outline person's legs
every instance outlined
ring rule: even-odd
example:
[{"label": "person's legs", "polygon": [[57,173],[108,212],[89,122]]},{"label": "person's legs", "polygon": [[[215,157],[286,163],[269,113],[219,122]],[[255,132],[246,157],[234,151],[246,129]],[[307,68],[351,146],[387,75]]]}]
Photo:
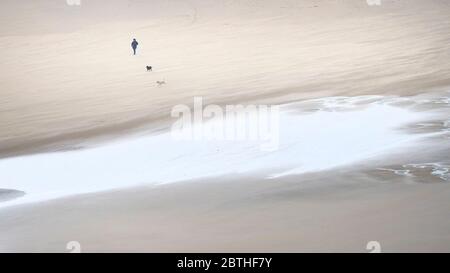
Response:
[{"label": "person's legs", "polygon": [[136,54],[136,48],[133,48],[134,54],[135,56]]}]

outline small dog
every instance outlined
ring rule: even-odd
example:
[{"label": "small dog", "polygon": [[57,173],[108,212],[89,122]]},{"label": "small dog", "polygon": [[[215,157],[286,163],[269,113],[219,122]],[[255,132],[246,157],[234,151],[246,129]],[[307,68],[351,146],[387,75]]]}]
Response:
[{"label": "small dog", "polygon": [[164,81],[157,81],[156,84],[157,82],[158,86],[161,86],[166,84],[166,82]]},{"label": "small dog", "polygon": [[152,71],[152,66],[146,66],[147,72]]}]

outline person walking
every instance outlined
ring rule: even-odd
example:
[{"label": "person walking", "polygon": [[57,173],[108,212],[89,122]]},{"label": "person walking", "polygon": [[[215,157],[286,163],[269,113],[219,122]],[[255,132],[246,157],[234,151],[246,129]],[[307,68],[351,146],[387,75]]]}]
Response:
[{"label": "person walking", "polygon": [[131,44],[134,54],[135,56],[136,54],[137,48],[139,44],[136,39],[133,39],[132,43]]}]

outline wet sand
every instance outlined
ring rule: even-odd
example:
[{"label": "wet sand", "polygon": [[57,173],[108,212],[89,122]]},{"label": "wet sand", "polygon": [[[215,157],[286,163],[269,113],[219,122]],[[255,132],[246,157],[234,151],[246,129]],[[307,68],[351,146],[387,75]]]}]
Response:
[{"label": "wet sand", "polygon": [[450,219],[447,214],[450,209],[450,170],[446,170],[445,177],[428,167],[414,171],[409,175],[391,172],[385,169],[401,169],[406,163],[443,162],[449,166],[450,143],[443,138],[439,140],[423,142],[421,146],[407,152],[399,151],[385,157],[375,157],[353,165],[320,172],[271,179],[267,179],[268,173],[262,172],[220,177],[163,185],[141,187],[77,196],[51,201],[0,209],[0,250],[10,252],[66,252],[66,242],[79,241],[84,252],[350,252],[368,252],[365,245],[370,241],[379,241],[383,252],[450,252]]},{"label": "wet sand", "polygon": [[15,190],[1,189],[0,190],[0,202],[10,201],[11,200],[22,197],[26,194],[25,193],[20,191]]},{"label": "wet sand", "polygon": [[405,178],[391,175],[373,176],[363,172],[359,173],[339,171],[267,181],[255,176],[218,179],[150,188],[138,188],[129,190],[83,196],[0,211],[0,241],[4,251],[23,252],[65,252],[66,242],[79,241],[84,252],[334,252],[368,252],[365,245],[370,241],[379,241],[384,252],[450,252],[450,220],[448,216],[450,189],[450,183],[405,183]]}]

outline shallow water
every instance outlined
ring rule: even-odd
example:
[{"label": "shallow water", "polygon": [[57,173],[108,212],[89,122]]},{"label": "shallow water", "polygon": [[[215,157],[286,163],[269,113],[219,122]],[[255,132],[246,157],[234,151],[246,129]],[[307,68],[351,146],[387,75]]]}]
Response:
[{"label": "shallow water", "polygon": [[[404,128],[426,123],[429,120],[444,119],[449,117],[441,114],[447,112],[449,100],[440,96],[433,98],[404,98],[373,96],[337,97],[312,100],[282,105],[279,117],[279,145],[276,150],[268,151],[261,149],[262,141],[202,140],[197,141],[175,140],[169,132],[158,135],[152,135],[136,138],[128,138],[86,150],[40,154],[0,160],[0,188],[15,189],[26,192],[25,197],[1,203],[1,207],[51,199],[83,193],[89,193],[141,185],[148,185],[190,180],[198,178],[262,171],[273,173],[268,178],[313,172],[349,165],[363,160],[381,156],[417,145],[426,138],[448,134],[448,126],[425,132],[413,133]],[[215,128],[231,126],[229,122],[216,120],[207,122],[206,127],[210,126]],[[408,171],[392,170],[396,173],[408,175]],[[448,177],[437,169],[436,175]]]}]

